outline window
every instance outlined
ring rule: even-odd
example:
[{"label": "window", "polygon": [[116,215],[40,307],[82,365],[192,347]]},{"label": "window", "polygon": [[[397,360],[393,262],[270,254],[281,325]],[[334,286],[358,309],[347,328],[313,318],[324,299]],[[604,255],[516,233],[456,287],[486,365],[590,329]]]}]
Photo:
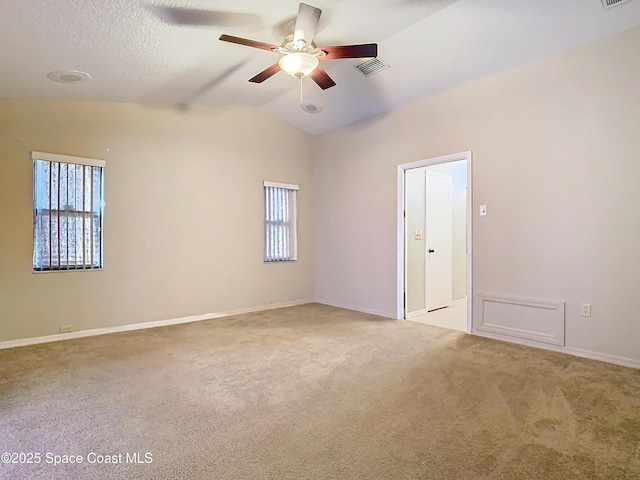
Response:
[{"label": "window", "polygon": [[296,195],[299,188],[297,185],[284,184],[269,182],[264,182],[265,208],[265,245],[264,262],[284,262],[297,260],[297,238],[296,221],[297,217],[296,204]]},{"label": "window", "polygon": [[104,161],[37,152],[32,152],[34,179],[34,240],[33,267],[34,271],[57,271],[99,269],[103,266],[102,226],[103,222],[103,179]]}]

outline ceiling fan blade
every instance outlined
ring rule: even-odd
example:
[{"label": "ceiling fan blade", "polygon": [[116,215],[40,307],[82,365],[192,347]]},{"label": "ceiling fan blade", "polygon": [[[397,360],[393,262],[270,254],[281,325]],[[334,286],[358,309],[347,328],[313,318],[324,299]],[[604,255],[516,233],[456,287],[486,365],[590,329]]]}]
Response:
[{"label": "ceiling fan blade", "polygon": [[371,44],[337,46],[319,47],[319,50],[326,52],[325,56],[317,57],[321,60],[325,60],[347,58],[377,58],[378,48],[377,44],[373,43]]},{"label": "ceiling fan blade", "polygon": [[275,64],[269,67],[255,76],[248,81],[250,82],[257,83],[261,83],[282,70],[279,63],[275,63]]},{"label": "ceiling fan blade", "polygon": [[262,22],[259,16],[254,14],[232,12],[187,8],[166,6],[150,6],[149,9],[155,13],[168,24],[174,25],[221,28],[254,28],[258,29],[262,26]]},{"label": "ceiling fan blade", "polygon": [[324,90],[328,89],[336,85],[332,78],[320,67],[316,67],[316,68],[310,75],[311,78]]},{"label": "ceiling fan blade", "polygon": [[308,45],[310,45],[314,36],[318,25],[322,10],[304,3],[300,3],[294,33],[293,41],[296,43],[303,40]]},{"label": "ceiling fan blade", "polygon": [[265,50],[270,51],[276,51],[278,48],[278,46],[261,42],[223,34],[219,38],[219,40],[232,43],[248,46]]}]

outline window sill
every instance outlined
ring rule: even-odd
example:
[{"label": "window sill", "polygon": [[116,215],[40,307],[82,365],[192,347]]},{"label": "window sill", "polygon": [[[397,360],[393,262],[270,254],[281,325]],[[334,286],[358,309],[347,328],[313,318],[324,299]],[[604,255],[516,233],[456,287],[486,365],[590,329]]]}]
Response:
[{"label": "window sill", "polygon": [[59,273],[82,272],[87,272],[102,271],[103,267],[98,268],[83,268],[85,269],[80,268],[74,269],[75,268],[65,269],[61,269],[41,270],[32,270],[32,274],[44,274]]}]

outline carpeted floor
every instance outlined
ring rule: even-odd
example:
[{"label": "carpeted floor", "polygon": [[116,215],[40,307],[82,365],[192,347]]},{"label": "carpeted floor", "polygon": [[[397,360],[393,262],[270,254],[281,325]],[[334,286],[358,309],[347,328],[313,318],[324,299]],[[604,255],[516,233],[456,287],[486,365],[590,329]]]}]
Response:
[{"label": "carpeted floor", "polygon": [[[41,453],[40,462],[24,465],[0,463],[1,479],[464,479],[640,479],[640,371],[485,339],[410,322],[395,321],[315,304],[189,324],[0,351],[0,452]],[[53,464],[54,455],[81,455],[82,464]],[[133,453],[139,453],[138,463],[131,463]],[[122,463],[94,463],[109,460]]]}]

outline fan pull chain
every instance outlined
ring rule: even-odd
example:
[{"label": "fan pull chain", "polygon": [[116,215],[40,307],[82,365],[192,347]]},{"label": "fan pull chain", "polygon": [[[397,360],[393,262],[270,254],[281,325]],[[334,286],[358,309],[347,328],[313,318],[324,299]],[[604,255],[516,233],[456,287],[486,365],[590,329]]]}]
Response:
[{"label": "fan pull chain", "polygon": [[303,106],[302,85],[302,77],[299,78],[300,94],[300,103],[301,107]]}]

